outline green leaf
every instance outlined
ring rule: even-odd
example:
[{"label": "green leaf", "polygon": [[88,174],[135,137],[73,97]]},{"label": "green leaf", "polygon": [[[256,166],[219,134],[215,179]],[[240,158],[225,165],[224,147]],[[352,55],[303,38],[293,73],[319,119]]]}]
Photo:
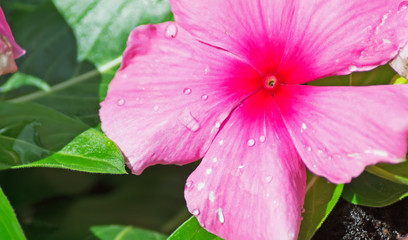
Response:
[{"label": "green leaf", "polygon": [[46,92],[50,91],[50,87],[47,83],[40,79],[36,77],[29,75],[21,73],[17,73],[12,75],[13,76],[8,79],[8,81],[1,86],[0,87],[0,92],[9,92],[12,90],[17,89],[23,86],[34,86]]},{"label": "green leaf", "polygon": [[[120,64],[120,59],[108,59],[106,64],[97,68],[89,62],[77,62],[77,48],[74,34],[70,28],[50,0],[35,7],[30,11],[15,9],[9,9],[10,23],[16,40],[28,52],[23,57],[17,60],[19,67],[19,74],[29,75],[42,80],[50,86],[49,91],[46,92],[32,87],[22,87],[6,93],[0,93],[0,100],[16,103],[27,102],[35,102],[56,110],[70,117],[78,119],[91,126],[96,126],[99,122],[98,110],[99,108],[99,93],[98,88],[101,80],[105,73]],[[17,0],[11,0],[12,2],[7,5],[12,7],[14,3],[21,2]],[[7,81],[7,76],[1,76],[0,81]],[[122,53],[118,52],[118,56]]]},{"label": "green leaf", "polygon": [[367,166],[366,171],[372,174],[395,183],[408,185],[408,161],[398,164],[380,164],[373,166]]},{"label": "green leaf", "polygon": [[156,0],[152,1],[138,0],[124,0],[120,1],[110,0],[84,0],[80,1],[74,0],[53,0],[54,4],[72,28],[76,37],[78,46],[78,61],[88,60],[98,66],[105,64],[111,59],[117,58],[123,51],[129,34],[136,26],[149,23],[157,23],[172,19],[169,2],[166,0]]},{"label": "green leaf", "polygon": [[352,74],[341,76],[334,76],[321,79],[309,83],[310,85],[325,86],[357,86],[378,85],[389,84],[395,75],[395,71],[388,65],[384,65],[367,72],[353,72]]},{"label": "green leaf", "polygon": [[195,217],[192,217],[184,223],[173,233],[171,235],[168,239],[169,240],[220,240],[222,239],[218,237],[213,234],[210,233],[200,226],[200,225]]},{"label": "green leaf", "polygon": [[344,199],[354,204],[362,205],[372,207],[383,207],[391,204],[407,196],[408,196],[408,185],[400,184],[390,181],[367,172],[365,172],[355,179],[349,184],[345,185],[343,196]]},{"label": "green leaf", "polygon": [[18,222],[13,210],[8,201],[1,188],[0,189],[0,239],[22,240],[26,239],[22,230]]},{"label": "green leaf", "polygon": [[307,240],[311,239],[315,232],[317,231],[333,209],[341,196],[343,185],[335,185],[330,183],[325,179],[321,177],[316,176],[309,172],[307,172],[307,180],[306,193],[304,207],[304,211],[302,215],[303,219],[301,225],[300,232],[298,238],[300,240]]},{"label": "green leaf", "polygon": [[126,174],[123,157],[121,153],[117,148],[112,141],[107,138],[100,132],[94,129],[89,129],[89,130],[79,135],[71,142],[59,151],[44,159],[34,162],[30,164],[18,166],[14,168],[35,167],[43,167],[62,168],[93,173]]},{"label": "green leaf", "polygon": [[166,236],[162,234],[147,230],[140,229],[129,226],[109,225],[104,226],[95,226],[91,227],[92,233],[100,240],[165,240]]},{"label": "green leaf", "polygon": [[123,158],[120,152],[114,144],[101,133],[93,129],[86,131],[89,127],[78,120],[74,120],[62,114],[45,107],[35,104],[28,103],[20,104],[0,103],[0,169],[10,168],[42,166],[51,167],[64,168],[81,171],[104,173],[126,173],[123,164]]},{"label": "green leaf", "polygon": [[28,103],[22,104],[3,103],[0,103],[0,169],[8,168],[15,166],[32,163],[46,157],[59,150],[72,140],[76,136],[89,128],[88,126],[77,120],[74,120],[62,114],[45,107],[35,104]]}]

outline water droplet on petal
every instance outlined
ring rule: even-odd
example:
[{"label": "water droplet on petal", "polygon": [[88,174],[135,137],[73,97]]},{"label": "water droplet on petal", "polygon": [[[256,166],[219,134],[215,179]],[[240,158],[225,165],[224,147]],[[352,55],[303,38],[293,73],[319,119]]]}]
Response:
[{"label": "water droplet on petal", "polygon": [[408,7],[408,1],[403,1],[399,4],[398,11],[403,11],[407,9]]},{"label": "water droplet on petal", "polygon": [[214,126],[214,127],[218,129],[219,127],[220,129],[221,123],[222,122],[217,121]]},{"label": "water droplet on petal", "polygon": [[347,68],[349,68],[349,71],[353,72],[357,71],[357,67],[353,65],[351,65]]},{"label": "water droplet on petal", "polygon": [[261,143],[265,142],[266,138],[265,136],[260,136],[260,142],[263,142]]},{"label": "water droplet on petal", "polygon": [[295,237],[295,233],[291,232],[290,234],[289,232],[289,237],[290,239],[294,239]]},{"label": "water droplet on petal", "polygon": [[310,147],[311,146],[307,147],[307,151],[309,152],[313,149]]},{"label": "water droplet on petal", "polygon": [[210,71],[210,69],[208,65],[204,70],[205,74],[208,74]]},{"label": "water droplet on petal", "polygon": [[220,140],[219,143],[220,146],[224,144],[224,140]]},{"label": "water droplet on petal", "polygon": [[255,145],[255,140],[253,139],[249,139],[247,143],[247,145],[251,147]]},{"label": "water droplet on petal", "polygon": [[209,168],[206,170],[206,174],[209,175],[212,173],[212,170],[213,169]]},{"label": "water droplet on petal", "polygon": [[277,205],[278,203],[275,199],[273,202],[274,205]]},{"label": "water droplet on petal", "polygon": [[217,158],[215,156],[213,159],[214,164],[216,161],[217,163]]},{"label": "water droplet on petal", "polygon": [[154,111],[158,111],[159,110],[159,106],[154,106],[153,110],[154,108]]},{"label": "water droplet on petal", "polygon": [[222,225],[225,221],[225,219],[221,208],[218,208],[217,211],[217,218],[218,220]]},{"label": "water droplet on petal", "polygon": [[186,95],[190,95],[192,91],[190,88],[185,88],[183,91],[184,94]]},{"label": "water droplet on petal", "polygon": [[265,179],[266,182],[269,183],[272,181],[272,177],[271,176],[267,176]]},{"label": "water droplet on petal", "polygon": [[185,186],[186,189],[191,187],[192,185],[192,181],[188,181]]},{"label": "water droplet on petal", "polygon": [[209,200],[212,202],[216,201],[215,200],[215,193],[212,191],[210,191],[209,196]]},{"label": "water droplet on petal", "polygon": [[301,128],[300,132],[302,133],[307,129],[307,125],[304,123],[303,122]]},{"label": "water droplet on petal", "polygon": [[170,23],[167,27],[165,31],[165,37],[170,38],[175,38],[177,34],[178,30],[176,25],[174,24],[176,23]]},{"label": "water droplet on petal", "polygon": [[200,213],[199,209],[193,209],[192,213],[194,216],[198,216]]},{"label": "water droplet on petal", "polygon": [[123,99],[119,99],[117,102],[118,107],[119,106],[123,106],[125,104],[125,100]]},{"label": "water droplet on petal", "polygon": [[204,102],[205,101],[208,99],[208,95],[202,95],[201,98]]},{"label": "water droplet on petal", "polygon": [[180,121],[182,125],[183,125],[189,130],[193,132],[199,131],[200,125],[198,121],[198,120],[193,117],[190,111],[186,110],[187,111],[184,111],[180,117],[179,121]]},{"label": "water droplet on petal", "polygon": [[204,188],[205,184],[206,183],[200,183],[198,184],[197,185],[197,189],[200,191]]}]

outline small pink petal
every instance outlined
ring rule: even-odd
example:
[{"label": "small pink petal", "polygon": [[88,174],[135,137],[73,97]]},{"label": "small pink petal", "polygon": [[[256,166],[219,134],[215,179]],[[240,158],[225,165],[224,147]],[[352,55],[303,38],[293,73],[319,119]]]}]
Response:
[{"label": "small pink petal", "polygon": [[[305,185],[306,179],[304,166],[299,157],[281,118],[275,100],[265,92],[260,92],[248,99],[234,111],[215,139],[208,152],[197,169],[192,174],[186,183],[185,196],[189,210],[207,230],[225,239],[243,240],[254,239],[277,239],[281,240],[296,239],[301,221],[301,213],[305,192]],[[258,141],[260,136],[265,136],[264,142]]]},{"label": "small pink petal", "polygon": [[408,122],[408,85],[359,87],[316,87],[300,85],[296,86],[282,86],[275,95],[285,123],[300,155],[307,166],[313,173],[322,176],[335,183],[343,183],[350,182],[352,178],[358,176],[366,166],[375,164],[380,162],[397,163],[403,160],[407,152]]},{"label": "small pink petal", "polygon": [[13,36],[4,14],[0,7],[0,75],[16,71],[17,69],[14,59],[19,57],[26,52],[18,46],[14,40]]},{"label": "small pink petal", "polygon": [[108,95],[101,108],[100,113],[103,130],[120,148],[128,160],[128,165],[135,174],[139,174],[148,166],[158,164],[184,164],[201,159],[232,109],[241,101],[250,95],[259,87],[259,83],[250,80],[258,77],[258,73],[249,66],[230,54],[201,43],[192,38],[187,32],[172,22],[156,25],[147,25],[136,28],[131,34],[129,38],[122,65],[109,87]]},{"label": "small pink petal", "polygon": [[385,63],[395,57],[398,52],[408,41],[408,10],[399,4],[404,1],[386,0],[356,0],[352,1],[342,0],[328,0],[265,1],[228,0],[171,0],[172,10],[178,23],[200,40],[209,44],[226,50],[240,57],[256,68],[263,74],[276,73],[282,83],[303,83],[326,76],[347,74],[351,72],[368,70]]}]

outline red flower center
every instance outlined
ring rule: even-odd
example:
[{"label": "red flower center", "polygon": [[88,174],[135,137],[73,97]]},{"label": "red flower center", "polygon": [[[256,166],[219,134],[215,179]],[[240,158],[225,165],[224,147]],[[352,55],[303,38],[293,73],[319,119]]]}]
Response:
[{"label": "red flower center", "polygon": [[264,88],[268,90],[272,90],[276,88],[279,84],[278,78],[273,74],[266,74],[262,79],[263,84]]}]

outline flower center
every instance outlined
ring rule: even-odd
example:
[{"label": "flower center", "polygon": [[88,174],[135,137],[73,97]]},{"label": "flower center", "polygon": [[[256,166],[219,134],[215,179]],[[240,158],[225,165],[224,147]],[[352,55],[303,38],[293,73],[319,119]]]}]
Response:
[{"label": "flower center", "polygon": [[278,79],[277,79],[276,75],[272,74],[267,74],[269,75],[265,75],[262,80],[264,88],[268,90],[273,90],[278,85],[279,85]]}]

